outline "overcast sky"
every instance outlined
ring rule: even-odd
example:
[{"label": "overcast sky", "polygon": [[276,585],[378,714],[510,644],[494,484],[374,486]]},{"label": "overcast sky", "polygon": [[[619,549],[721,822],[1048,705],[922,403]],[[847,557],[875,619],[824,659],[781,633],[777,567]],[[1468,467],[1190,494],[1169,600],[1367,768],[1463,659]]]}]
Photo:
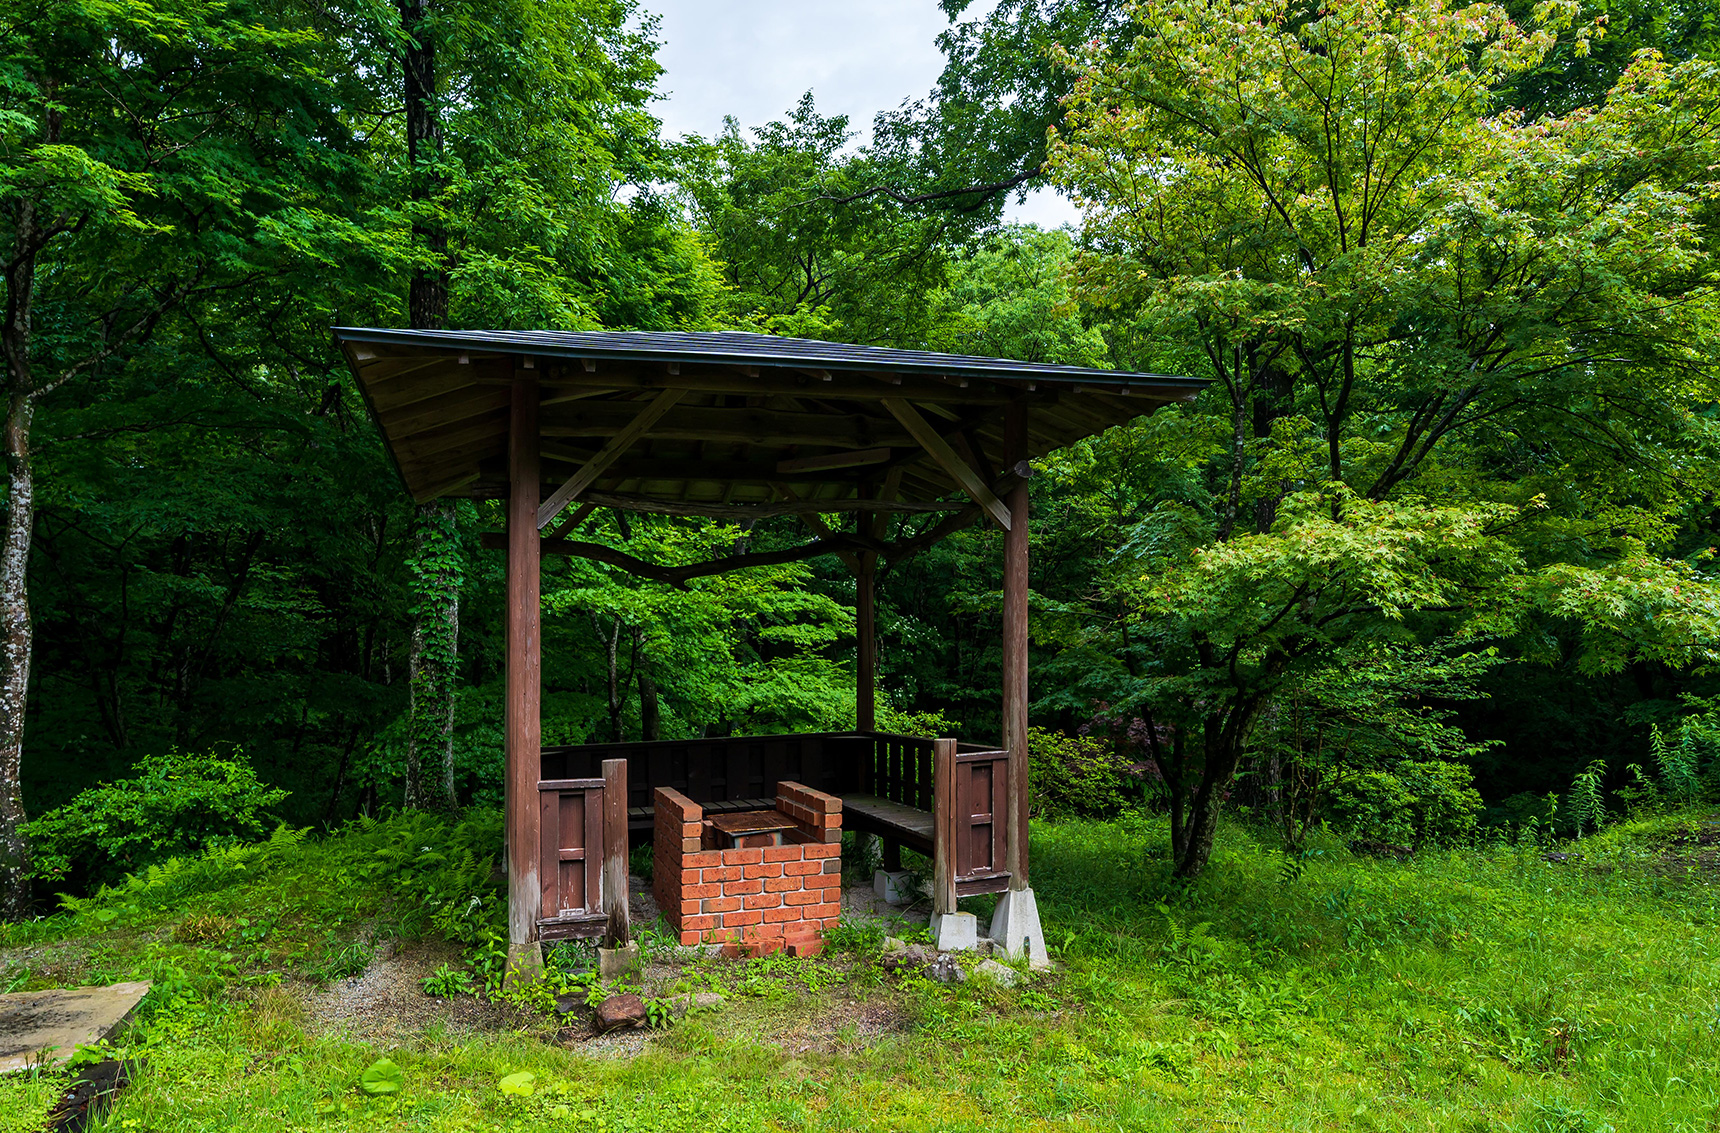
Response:
[{"label": "overcast sky", "polygon": [[[667,71],[659,86],[666,97],[655,105],[667,136],[716,134],[725,115],[734,115],[745,128],[778,119],[810,88],[823,114],[845,113],[867,141],[874,114],[929,93],[944,62],[934,39],[949,24],[934,0],[643,0],[643,7],[661,16],[659,60]],[[1074,208],[1055,194],[1042,189],[1021,206],[1009,205],[1007,218],[1052,226],[1077,219]],[[970,15],[991,6],[983,2],[970,9]]]}]

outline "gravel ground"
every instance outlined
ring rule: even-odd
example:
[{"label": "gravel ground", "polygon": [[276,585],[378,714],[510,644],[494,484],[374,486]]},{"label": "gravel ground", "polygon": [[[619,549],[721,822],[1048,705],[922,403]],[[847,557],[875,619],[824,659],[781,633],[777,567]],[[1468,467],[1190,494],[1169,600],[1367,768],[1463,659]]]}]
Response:
[{"label": "gravel ground", "polygon": [[363,974],[306,994],[305,1003],[313,1027],[327,1034],[337,1034],[357,1041],[386,1042],[408,1038],[438,1027],[453,1031],[484,1031],[500,1029],[512,1020],[512,1011],[465,995],[441,1000],[425,995],[419,982],[443,962],[458,963],[458,951],[445,946],[379,956]]}]

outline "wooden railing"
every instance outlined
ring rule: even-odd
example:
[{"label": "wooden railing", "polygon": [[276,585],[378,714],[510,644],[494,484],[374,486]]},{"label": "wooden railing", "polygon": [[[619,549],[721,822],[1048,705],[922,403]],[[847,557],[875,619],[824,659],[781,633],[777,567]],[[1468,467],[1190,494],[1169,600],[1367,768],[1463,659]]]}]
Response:
[{"label": "wooden railing", "polygon": [[703,805],[731,801],[773,798],[777,782],[792,781],[835,794],[853,790],[870,738],[860,733],[811,733],[546,747],[542,754],[544,779],[592,777],[605,759],[625,759],[628,765],[629,809],[636,812],[651,807],[654,789],[669,786]]},{"label": "wooden railing", "polygon": [[[947,864],[947,887],[953,896],[998,891],[1006,884],[1008,753],[989,745],[884,733],[850,732],[731,737],[545,748],[543,752],[543,787],[568,792],[591,790],[606,763],[625,766],[625,806],[612,821],[642,845],[652,837],[652,795],[657,787],[671,787],[711,811],[773,805],[777,782],[793,781],[836,795],[874,796],[938,820],[912,829],[874,822],[873,831],[884,836],[888,863],[898,845],[912,846]],[[572,846],[555,846],[560,871],[583,859],[573,855]],[[545,877],[550,867],[550,811],[545,809]],[[938,750],[948,745],[948,774],[940,786]],[[574,879],[561,883],[575,902],[558,908],[578,908]],[[590,819],[567,817],[557,829]],[[854,828],[867,828],[859,813],[855,814]],[[554,805],[563,808],[577,805],[563,799]]]}]

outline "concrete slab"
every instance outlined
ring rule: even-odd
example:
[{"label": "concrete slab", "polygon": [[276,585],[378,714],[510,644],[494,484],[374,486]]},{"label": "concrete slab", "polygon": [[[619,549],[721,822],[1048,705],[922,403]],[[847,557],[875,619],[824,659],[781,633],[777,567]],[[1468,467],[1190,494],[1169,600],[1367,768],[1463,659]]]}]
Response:
[{"label": "concrete slab", "polygon": [[56,989],[0,995],[0,1073],[8,1073],[34,1066],[59,1065],[69,1061],[79,1046],[97,1043],[112,1034],[130,1015],[152,985],[147,981],[121,983],[109,986]]}]

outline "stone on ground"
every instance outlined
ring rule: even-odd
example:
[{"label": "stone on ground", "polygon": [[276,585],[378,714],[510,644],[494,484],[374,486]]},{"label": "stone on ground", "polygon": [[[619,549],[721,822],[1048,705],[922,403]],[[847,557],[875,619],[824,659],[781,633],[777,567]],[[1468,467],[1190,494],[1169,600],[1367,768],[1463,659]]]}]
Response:
[{"label": "stone on ground", "polygon": [[128,1017],[151,987],[149,981],[121,983],[103,987],[86,987],[5,994],[0,996],[0,1074],[40,1065],[61,1065],[71,1059],[79,1045],[92,1045],[108,1037]]},{"label": "stone on ground", "polygon": [[701,992],[697,993],[687,993],[673,997],[666,1002],[674,1015],[681,1016],[696,1010],[715,1010],[722,1007],[727,1001],[722,994],[714,992]]},{"label": "stone on ground", "polygon": [[595,1021],[597,1031],[604,1033],[625,1028],[643,1027],[647,1021],[647,1009],[640,997],[633,994],[608,996],[597,1008]]},{"label": "stone on ground", "polygon": [[975,966],[973,973],[977,976],[982,975],[988,978],[1001,987],[1012,987],[1017,981],[1020,975],[1017,971],[993,959],[987,959]]}]

